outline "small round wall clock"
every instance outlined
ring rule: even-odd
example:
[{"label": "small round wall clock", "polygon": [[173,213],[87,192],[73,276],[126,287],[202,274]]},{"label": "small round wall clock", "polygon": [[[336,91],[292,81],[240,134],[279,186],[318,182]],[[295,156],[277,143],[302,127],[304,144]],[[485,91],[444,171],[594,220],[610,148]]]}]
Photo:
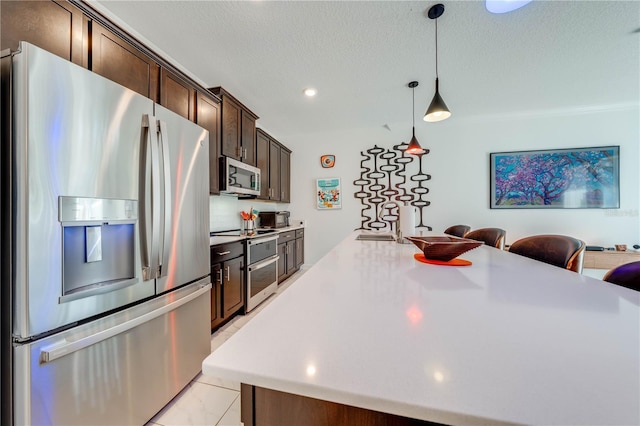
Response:
[{"label": "small round wall clock", "polygon": [[335,164],[335,155],[322,155],[320,159],[322,167],[325,168],[332,168]]}]

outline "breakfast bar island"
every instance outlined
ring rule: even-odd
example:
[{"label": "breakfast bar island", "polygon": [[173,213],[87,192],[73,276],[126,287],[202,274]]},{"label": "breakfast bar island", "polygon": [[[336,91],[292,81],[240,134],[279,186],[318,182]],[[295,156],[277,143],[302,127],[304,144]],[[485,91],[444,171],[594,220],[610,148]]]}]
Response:
[{"label": "breakfast bar island", "polygon": [[431,265],[415,260],[416,246],[386,241],[359,241],[355,231],[326,255],[203,362],[203,374],[242,383],[242,420],[245,426],[286,425],[428,424],[433,423],[475,425],[481,424],[616,425],[640,424],[640,293],[490,247],[481,246],[459,256],[473,263],[468,266]]}]

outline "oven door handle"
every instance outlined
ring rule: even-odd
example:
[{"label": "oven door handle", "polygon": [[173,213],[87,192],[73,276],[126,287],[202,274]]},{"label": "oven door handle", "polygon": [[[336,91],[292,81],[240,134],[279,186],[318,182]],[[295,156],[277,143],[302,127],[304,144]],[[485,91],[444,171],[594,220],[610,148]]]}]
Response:
[{"label": "oven door handle", "polygon": [[253,265],[248,265],[248,270],[249,272],[261,269],[275,262],[280,258],[277,254],[276,256],[272,257]]}]

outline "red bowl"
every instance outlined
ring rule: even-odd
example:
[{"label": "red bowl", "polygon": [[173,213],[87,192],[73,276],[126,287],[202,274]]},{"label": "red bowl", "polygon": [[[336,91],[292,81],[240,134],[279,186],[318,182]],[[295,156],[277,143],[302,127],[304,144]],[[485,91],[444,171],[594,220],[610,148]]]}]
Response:
[{"label": "red bowl", "polygon": [[414,237],[404,237],[409,240],[419,248],[423,253],[426,259],[445,261],[449,261],[468,251],[478,247],[485,242],[450,236]]}]

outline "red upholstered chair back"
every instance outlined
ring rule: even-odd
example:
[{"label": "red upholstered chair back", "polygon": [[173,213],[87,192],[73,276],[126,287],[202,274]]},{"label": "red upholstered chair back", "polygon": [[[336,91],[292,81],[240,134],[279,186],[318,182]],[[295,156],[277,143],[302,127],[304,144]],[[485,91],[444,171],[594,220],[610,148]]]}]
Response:
[{"label": "red upholstered chair back", "polygon": [[451,235],[459,237],[464,237],[466,233],[467,233],[471,230],[470,226],[464,225],[453,225],[455,226],[451,226],[444,230],[445,235],[446,234]]},{"label": "red upholstered chair back", "polygon": [[586,246],[584,242],[578,239],[572,237],[560,235],[537,235],[520,239],[513,243],[509,248],[509,252],[517,254],[579,273],[582,273],[584,252]]},{"label": "red upholstered chair back", "polygon": [[612,283],[638,291],[640,291],[640,261],[630,262],[631,263],[624,264],[612,269],[605,274],[603,280]]},{"label": "red upholstered chair back", "polygon": [[483,228],[474,230],[467,233],[464,237],[465,238],[471,239],[479,241],[483,241],[486,245],[500,249],[504,249],[505,240],[506,236],[506,231],[502,229],[498,228]]}]

